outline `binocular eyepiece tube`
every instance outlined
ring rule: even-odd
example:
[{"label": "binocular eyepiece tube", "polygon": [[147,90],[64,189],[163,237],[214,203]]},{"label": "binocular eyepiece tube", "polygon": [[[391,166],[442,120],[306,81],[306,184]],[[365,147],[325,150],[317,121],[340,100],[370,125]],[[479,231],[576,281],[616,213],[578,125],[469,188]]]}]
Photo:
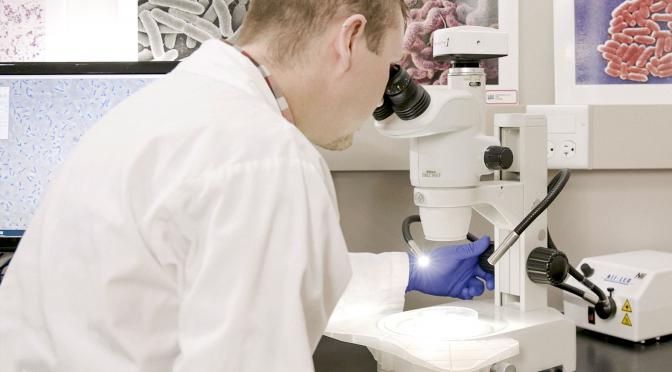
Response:
[{"label": "binocular eyepiece tube", "polygon": [[401,120],[410,120],[420,117],[427,109],[431,101],[431,97],[422,86],[415,83],[407,72],[397,64],[390,65],[390,76],[386,87],[382,105],[375,109],[373,115],[376,121],[382,121],[395,113]]}]

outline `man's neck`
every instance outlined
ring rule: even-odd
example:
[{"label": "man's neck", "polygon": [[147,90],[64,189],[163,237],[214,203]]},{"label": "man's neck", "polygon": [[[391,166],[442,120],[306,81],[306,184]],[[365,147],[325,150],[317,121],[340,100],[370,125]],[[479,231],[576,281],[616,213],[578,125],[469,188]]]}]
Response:
[{"label": "man's neck", "polygon": [[300,128],[304,126],[314,118],[314,108],[319,106],[317,105],[319,98],[319,89],[315,89],[316,80],[310,78],[310,74],[299,67],[295,66],[290,67],[282,66],[272,62],[267,56],[268,46],[262,43],[256,43],[238,45],[234,39],[229,41],[235,44],[249,54],[259,63],[263,65],[268,69],[277,88],[287,101],[296,123]]}]

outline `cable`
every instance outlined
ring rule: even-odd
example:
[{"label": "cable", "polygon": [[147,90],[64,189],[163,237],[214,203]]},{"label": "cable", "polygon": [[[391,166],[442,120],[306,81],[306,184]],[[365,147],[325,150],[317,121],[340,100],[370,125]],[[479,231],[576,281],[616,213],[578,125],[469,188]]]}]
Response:
[{"label": "cable", "polygon": [[570,176],[570,171],[567,169],[563,169],[553,178],[549,185],[547,195],[516,227],[514,231],[517,235],[521,235],[537,217],[543,213],[557,197],[564,188],[569,180]]},{"label": "cable", "polygon": [[[548,246],[549,248],[557,250],[557,247],[553,240],[551,236],[550,229],[547,228]],[[554,184],[553,180],[555,180],[555,177],[548,185],[547,188],[547,195],[551,190],[554,185]]]},{"label": "cable", "polygon": [[565,283],[560,283],[560,284],[553,285],[558,288],[571,293],[587,301],[593,305],[596,305],[597,303],[598,302],[586,295],[585,291],[579,289]]},{"label": "cable", "polygon": [[557,247],[554,242],[552,238],[549,230],[547,228],[548,246],[548,247],[552,249],[557,250]]},{"label": "cable", "polygon": [[411,215],[404,219],[402,223],[402,234],[405,242],[408,244],[408,242],[413,240],[412,235],[410,231],[410,226],[413,222],[414,223],[422,221],[419,215]]},{"label": "cable", "polygon": [[520,236],[538,216],[544,212],[557,197],[564,188],[569,180],[570,176],[570,171],[567,169],[563,169],[552,179],[547,188],[547,196],[529,213],[523,219],[510,234],[503,239],[500,245],[488,259],[488,264],[495,265],[501,258],[516,242]]},{"label": "cable", "polygon": [[0,261],[1,263],[4,258],[5,260],[5,256],[9,256],[6,261],[7,262],[3,262],[0,266],[0,284],[1,284],[4,278],[5,271],[9,265],[14,254],[0,253]]},{"label": "cable", "polygon": [[597,286],[584,276],[577,270],[573,266],[569,265],[568,271],[570,275],[587,288],[597,295],[600,301],[608,301],[608,298],[604,292]]},{"label": "cable", "polygon": [[[568,169],[563,169],[552,179],[547,188],[547,195],[519,224],[510,235],[505,238],[501,248],[494,252],[487,262],[494,265],[497,261],[535,219],[548,208],[548,207],[557,197],[566,185],[570,177],[570,173]],[[601,319],[609,319],[615,315],[617,308],[612,296],[613,288],[608,288],[610,295],[607,297],[603,290],[597,286],[566,261],[567,267],[567,273],[588,289],[598,297],[597,301],[582,290],[565,283],[552,284],[553,286],[573,294],[583,299],[594,306],[597,314]],[[547,228],[548,245],[549,249],[558,250],[556,245],[552,238],[549,230]],[[471,241],[478,239],[472,234],[468,234],[467,238]],[[492,259],[498,252],[498,255]]]},{"label": "cable", "polygon": [[[567,171],[567,177],[562,184],[560,190],[554,190],[559,186],[558,184],[561,180],[559,179],[560,173],[556,174],[546,188],[546,194],[557,193],[556,196],[560,193],[567,183],[571,174],[569,174],[569,170],[565,169],[560,172]],[[551,235],[551,231],[547,229],[546,232],[548,235],[548,247],[552,249],[558,249],[555,244]],[[467,233],[467,240],[474,242],[479,239],[477,236],[471,233]],[[553,200],[550,201],[553,202]]]},{"label": "cable", "polygon": [[410,225],[417,222],[421,222],[421,219],[419,215],[411,215],[404,219],[402,223],[402,234],[403,238],[409,249],[412,254],[416,256],[422,256],[423,254],[422,250],[419,247],[414,241],[411,234],[410,229]]},{"label": "cable", "polygon": [[[570,170],[564,169],[556,174],[547,187],[547,196],[529,213],[523,219],[514,229],[502,242],[499,248],[493,252],[487,259],[488,266],[493,266],[508,250],[518,239],[519,237],[529,226],[533,222],[550,206],[564,188],[569,180],[570,176]],[[402,235],[411,252],[415,254],[422,254],[422,252],[414,241],[410,229],[410,225],[416,222],[420,222],[420,215],[413,215],[406,218],[402,224]],[[549,233],[548,235],[550,248],[557,249]],[[478,239],[472,234],[467,235],[468,240],[473,241]]]},{"label": "cable", "polygon": [[[0,285],[4,278],[4,274],[12,259],[18,245],[20,239],[14,238],[6,238],[2,237],[4,238],[0,238]],[[3,262],[4,258],[7,260]]]}]

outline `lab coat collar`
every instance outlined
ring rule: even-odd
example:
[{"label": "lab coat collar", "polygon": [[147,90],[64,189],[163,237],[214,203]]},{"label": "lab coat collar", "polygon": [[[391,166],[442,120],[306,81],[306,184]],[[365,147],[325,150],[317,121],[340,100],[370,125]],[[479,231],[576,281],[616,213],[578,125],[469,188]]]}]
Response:
[{"label": "lab coat collar", "polygon": [[273,93],[259,69],[246,57],[233,47],[218,39],[212,39],[203,43],[200,48],[182,62],[175,68],[174,72],[187,72],[205,76],[232,86],[241,91],[264,100],[276,112],[281,113]]}]

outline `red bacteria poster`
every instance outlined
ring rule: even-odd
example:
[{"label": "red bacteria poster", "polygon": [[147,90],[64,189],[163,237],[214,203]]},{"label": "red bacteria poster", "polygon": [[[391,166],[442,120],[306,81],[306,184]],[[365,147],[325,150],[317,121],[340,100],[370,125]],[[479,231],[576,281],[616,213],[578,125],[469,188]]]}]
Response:
[{"label": "red bacteria poster", "polygon": [[556,93],[557,103],[566,104],[672,104],[672,37],[672,0],[573,0],[555,3]]}]

